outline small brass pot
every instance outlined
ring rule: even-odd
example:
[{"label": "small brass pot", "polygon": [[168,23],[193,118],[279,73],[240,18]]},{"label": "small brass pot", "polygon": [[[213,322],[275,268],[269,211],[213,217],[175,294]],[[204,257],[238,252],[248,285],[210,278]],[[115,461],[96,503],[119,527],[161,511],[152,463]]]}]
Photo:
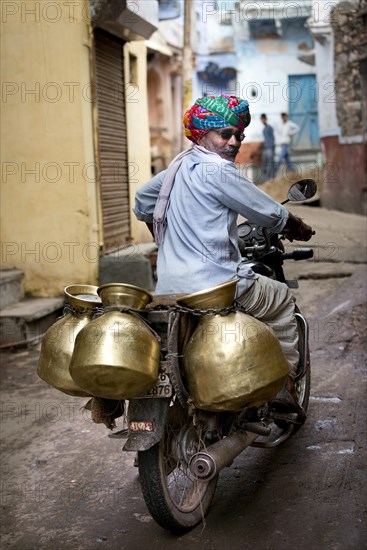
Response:
[{"label": "small brass pot", "polygon": [[95,308],[101,305],[101,301],[97,293],[97,287],[90,285],[70,285],[64,289],[64,293],[71,307],[71,311],[55,322],[48,330],[43,338],[37,372],[38,376],[43,380],[57,389],[68,395],[83,397],[88,397],[90,394],[80,388],[70,376],[69,367],[75,343],[76,337],[81,330],[91,321]]},{"label": "small brass pot", "polygon": [[208,411],[238,411],[246,407],[257,406],[270,400],[280,391],[289,372],[288,366],[278,340],[271,329],[256,319],[239,311],[225,316],[217,315],[201,317],[198,325],[184,350],[184,367],[191,396],[196,406]]},{"label": "small brass pot", "polygon": [[129,307],[140,310],[152,300],[152,296],[144,290],[132,285],[118,284],[108,284],[98,288],[98,292],[105,308],[117,308],[108,311],[92,321],[78,334],[70,366],[70,374],[74,381],[81,387],[95,396],[110,399],[129,399],[143,394],[156,384],[158,377],[160,350],[159,342],[143,319],[129,312],[118,311],[118,307]]}]

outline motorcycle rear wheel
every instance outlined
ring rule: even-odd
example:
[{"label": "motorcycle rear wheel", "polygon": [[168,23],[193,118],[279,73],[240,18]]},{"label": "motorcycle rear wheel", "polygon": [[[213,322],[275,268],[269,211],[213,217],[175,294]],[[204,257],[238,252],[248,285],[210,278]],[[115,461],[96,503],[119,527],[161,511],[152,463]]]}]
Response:
[{"label": "motorcycle rear wheel", "polygon": [[[192,423],[192,419],[184,413],[182,408],[180,422],[172,414],[168,415],[162,439],[150,449],[138,453],[139,472],[142,490],[145,502],[151,515],[160,526],[175,533],[183,533],[190,530],[204,519],[213,498],[218,480],[218,476],[209,481],[198,480],[191,471],[189,465],[189,461],[192,455],[204,447],[201,437]],[[176,402],[171,409],[179,406]]]}]

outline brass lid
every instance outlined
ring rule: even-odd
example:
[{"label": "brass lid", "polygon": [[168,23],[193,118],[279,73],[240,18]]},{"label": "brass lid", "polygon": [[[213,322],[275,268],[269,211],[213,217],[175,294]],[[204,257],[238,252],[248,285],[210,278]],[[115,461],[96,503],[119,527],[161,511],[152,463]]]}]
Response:
[{"label": "brass lid", "polygon": [[240,280],[237,278],[226,282],[214,287],[190,294],[177,301],[177,304],[193,309],[198,308],[222,308],[231,306],[235,298],[237,282]]},{"label": "brass lid", "polygon": [[73,307],[78,308],[91,308],[100,306],[102,303],[100,298],[97,293],[97,286],[91,285],[73,284],[75,285],[70,285],[64,288],[64,293],[67,297],[69,302]]},{"label": "brass lid", "polygon": [[104,307],[111,306],[116,306],[129,307],[137,309],[142,309],[153,300],[153,296],[149,292],[142,288],[133,285],[122,283],[110,283],[99,286],[97,290],[98,294],[101,298]]}]

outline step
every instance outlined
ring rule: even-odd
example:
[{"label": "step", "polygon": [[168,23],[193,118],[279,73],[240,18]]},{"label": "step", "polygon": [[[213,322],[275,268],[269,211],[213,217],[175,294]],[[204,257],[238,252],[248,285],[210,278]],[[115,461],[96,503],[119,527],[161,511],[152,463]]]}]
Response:
[{"label": "step", "polygon": [[0,311],[0,345],[5,346],[37,341],[41,339],[42,336],[46,331],[57,319],[62,313],[64,305],[64,297],[58,297],[56,298],[30,298],[22,300],[15,304],[7,306]]},{"label": "step", "polygon": [[305,150],[307,151],[294,149],[291,152],[291,157],[292,161],[296,164],[305,166],[316,169],[318,162],[320,153],[319,151]]},{"label": "step", "polygon": [[22,281],[24,274],[21,270],[13,268],[15,269],[4,269],[0,270],[0,308],[2,309],[12,304],[16,304],[20,300],[23,298]]}]

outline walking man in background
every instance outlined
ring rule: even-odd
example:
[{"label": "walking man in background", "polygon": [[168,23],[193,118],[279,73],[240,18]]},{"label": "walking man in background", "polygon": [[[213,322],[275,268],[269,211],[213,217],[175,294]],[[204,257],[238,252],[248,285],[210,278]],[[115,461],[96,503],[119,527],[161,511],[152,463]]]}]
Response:
[{"label": "walking man in background", "polygon": [[291,137],[295,134],[299,132],[300,128],[297,124],[292,121],[288,119],[288,113],[281,113],[282,123],[280,129],[279,136],[281,147],[278,159],[275,165],[274,170],[275,175],[284,159],[286,163],[288,168],[292,171],[296,171],[296,167],[292,162],[290,156],[290,151]]},{"label": "walking man in background", "polygon": [[263,132],[264,139],[262,155],[262,171],[263,181],[271,180],[274,175],[274,156],[275,142],[273,128],[267,122],[267,118],[266,114],[261,114],[261,121],[264,125]]}]

